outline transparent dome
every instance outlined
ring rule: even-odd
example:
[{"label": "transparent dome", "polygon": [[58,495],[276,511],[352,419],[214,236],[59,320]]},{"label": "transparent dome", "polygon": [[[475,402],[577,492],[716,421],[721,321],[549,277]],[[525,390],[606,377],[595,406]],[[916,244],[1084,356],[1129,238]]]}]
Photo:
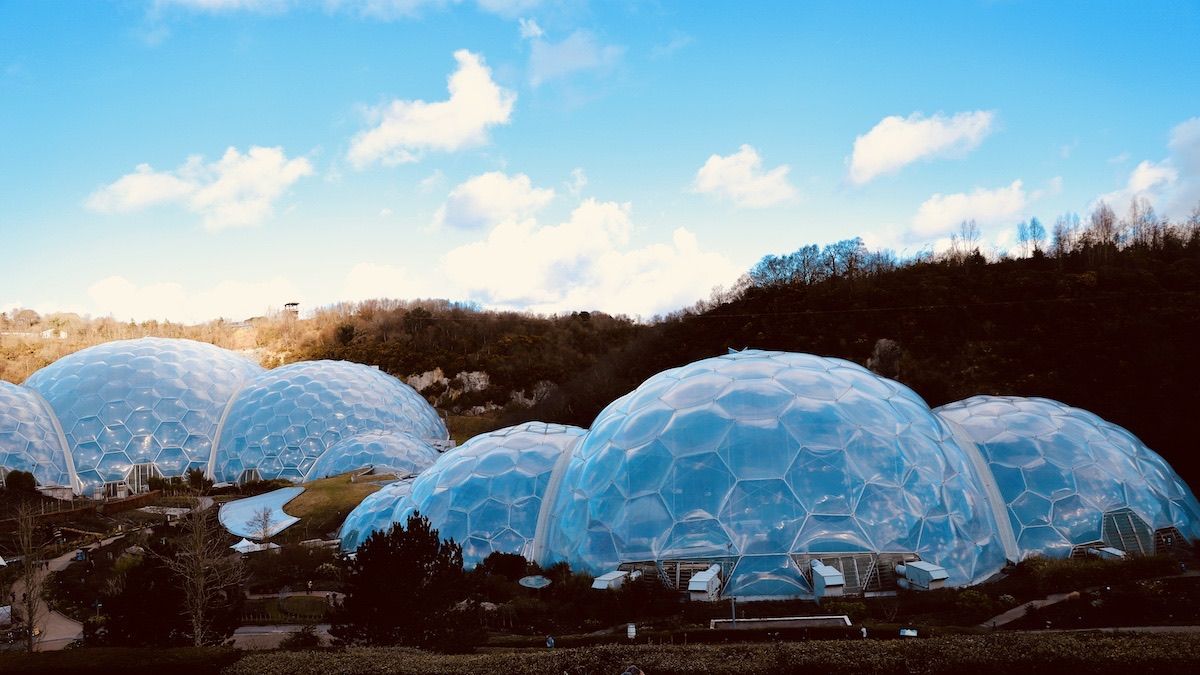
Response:
[{"label": "transparent dome", "polygon": [[1176,528],[1185,538],[1200,538],[1200,506],[1188,487],[1161,457],[1149,449],[1128,431],[1089,412],[1048,399],[989,396],[977,396],[935,409],[938,415],[961,428],[984,454],[1007,508],[1008,517],[1022,557],[1036,554],[1066,558],[1074,546],[1104,541],[1125,551],[1135,545],[1153,549],[1153,542],[1119,541],[1114,531],[1125,528],[1125,518],[1118,513],[1129,510],[1154,530]]},{"label": "transparent dome", "polygon": [[437,413],[413,388],[371,366],[340,361],[311,361],[291,364],[264,373],[247,384],[233,404],[221,436],[214,472],[220,481],[239,481],[244,471],[255,469],[263,480],[279,478],[302,481],[319,457],[342,441],[366,432],[404,432],[422,440],[446,440],[449,434]]},{"label": "transparent dome", "polygon": [[532,559],[534,543],[543,502],[556,464],[587,432],[577,427],[537,422],[530,422],[477,436],[439,458],[433,466],[415,479],[411,492],[394,511],[397,522],[403,523],[414,509],[426,516],[444,538],[452,538],[462,545],[464,561],[468,566],[476,564],[495,551],[520,554]]},{"label": "transparent dome", "polygon": [[553,506],[543,563],[562,560],[593,573],[615,569],[619,563],[653,561],[723,561],[733,565],[724,594],[744,597],[807,596],[813,592],[796,559],[810,553],[913,553],[948,570],[951,586],[980,582],[1001,568],[1005,559],[991,508],[982,491],[976,470],[947,428],[914,392],[849,362],[801,354],[750,350],[707,359],[658,374],[605,409],[569,459]]},{"label": "transparent dome", "polygon": [[432,466],[439,456],[439,452],[426,442],[402,432],[367,432],[339,442],[321,455],[308,471],[305,480],[310,481],[336,475],[361,468],[373,467],[376,473],[391,473],[400,476],[419,473]]},{"label": "transparent dome", "polygon": [[64,450],[55,426],[55,419],[40,397],[31,390],[0,380],[0,469],[7,471],[18,470],[32,473],[40,486],[73,486]]},{"label": "transparent dome", "polygon": [[340,547],[345,552],[355,552],[373,532],[379,531],[386,532],[395,523],[403,524],[398,512],[403,506],[402,501],[411,493],[414,478],[410,477],[389,484],[369,495],[347,516],[339,531]]},{"label": "transparent dome", "polygon": [[263,368],[231,351],[205,343],[179,339],[143,338],[105,343],[73,353],[32,374],[24,384],[49,402],[65,434],[76,474],[82,486],[93,487],[105,482],[127,480],[134,465],[153,465],[163,476],[181,476],[190,468],[207,469],[218,424],[227,404],[243,383]]}]

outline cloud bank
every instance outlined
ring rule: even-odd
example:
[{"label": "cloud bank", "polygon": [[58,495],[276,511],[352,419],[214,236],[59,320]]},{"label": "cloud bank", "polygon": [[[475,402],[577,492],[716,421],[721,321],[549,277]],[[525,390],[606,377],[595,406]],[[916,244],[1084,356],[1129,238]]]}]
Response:
[{"label": "cloud bank", "polygon": [[884,118],[869,131],[855,139],[849,170],[849,181],[860,186],[882,175],[893,173],[918,160],[962,155],[976,148],[994,129],[995,113],[990,111],[960,112],[950,117],[938,113],[928,118],[916,112],[907,117],[891,116]]},{"label": "cloud bank", "polygon": [[459,68],[448,78],[449,99],[437,102],[395,99],[390,103],[370,110],[368,116],[373,122],[373,127],[358,134],[352,140],[348,158],[354,166],[361,169],[376,162],[392,165],[419,161],[421,152],[433,150],[447,152],[484,145],[489,141],[488,130],[495,126],[509,123],[517,94],[496,84],[481,56],[466,50],[458,50],[453,54]]},{"label": "cloud bank", "polygon": [[777,205],[793,199],[797,196],[796,190],[788,181],[789,166],[785,164],[768,171],[763,170],[761,157],[753,147],[743,144],[736,153],[727,156],[711,155],[695,176],[692,188],[694,192],[712,194],[730,201],[739,206],[751,208],[763,208]]},{"label": "cloud bank", "polygon": [[181,205],[202,217],[205,228],[211,231],[258,225],[273,214],[275,202],[298,180],[313,173],[313,166],[304,158],[288,159],[282,148],[253,146],[244,155],[233,147],[228,148],[220,160],[206,164],[201,156],[193,156],[174,171],[156,171],[148,164],[139,164],[133,173],[127,174],[92,193],[84,203],[87,208],[102,214],[129,213],[164,204]]}]

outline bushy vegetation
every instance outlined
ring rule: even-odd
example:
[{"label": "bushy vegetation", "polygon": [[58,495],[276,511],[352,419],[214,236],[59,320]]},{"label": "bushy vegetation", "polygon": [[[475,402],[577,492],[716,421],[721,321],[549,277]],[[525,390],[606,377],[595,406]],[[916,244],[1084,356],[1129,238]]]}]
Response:
[{"label": "bushy vegetation", "polygon": [[1089,634],[1007,635],[955,636],[927,639],[787,642],[773,644],[612,646],[453,656],[401,649],[355,649],[331,652],[249,654],[225,670],[226,675],[272,675],[276,673],[498,673],[595,675],[620,673],[631,663],[654,675],[728,674],[733,675],[804,672],[845,674],[974,673],[981,675],[1019,672],[1058,675],[1074,671],[1094,673],[1194,673],[1200,648],[1200,635],[1100,635]]},{"label": "bushy vegetation", "polygon": [[[1200,378],[1200,361],[1188,336],[1200,334],[1200,210],[1185,221],[1168,223],[1139,201],[1122,217],[1102,203],[1083,222],[1075,215],[1062,216],[1050,228],[1033,221],[1018,226],[1018,255],[980,249],[978,228],[965,222],[949,251],[900,259],[887,251],[869,251],[857,238],[764,257],[737,285],[687,309],[646,322],[592,312],[550,317],[495,311],[439,300],[407,301],[381,300],[325,307],[302,321],[281,314],[237,324],[219,321],[190,327],[152,322],[135,325],[63,315],[41,316],[26,309],[0,316],[0,329],[34,336],[0,340],[0,377],[17,382],[55,358],[100,341],[145,335],[194,338],[249,352],[267,366],[308,358],[339,358],[370,364],[401,377],[442,369],[451,384],[433,384],[424,393],[455,415],[478,405],[503,409],[458,437],[532,419],[589,426],[600,409],[658,371],[737,348],[751,347],[809,352],[851,359],[908,384],[934,406],[980,393],[1045,396],[1090,410],[1135,432],[1192,483],[1200,481],[1200,460],[1191,451],[1193,386]],[[486,371],[490,386],[446,399],[461,374]],[[65,330],[67,339],[43,339],[38,330]],[[528,408],[533,390],[540,387],[536,404]],[[515,404],[512,395],[524,392],[525,403]]]},{"label": "bushy vegetation", "polygon": [[470,649],[482,639],[480,626],[469,606],[464,603],[468,596],[464,578],[461,547],[452,540],[443,540],[425,517],[414,512],[403,525],[395,524],[386,532],[375,532],[361,545],[347,567],[344,603],[337,613],[331,633],[341,644],[362,645],[390,644],[431,648],[445,651]]},{"label": "bushy vegetation", "polygon": [[248,591],[257,594],[290,591],[306,590],[308,581],[313,581],[314,587],[329,591],[341,589],[343,565],[335,550],[329,548],[304,546],[297,544],[284,544],[275,554],[253,555],[247,557],[246,566],[249,578]]},{"label": "bushy vegetation", "polygon": [[32,473],[20,470],[13,470],[4,475],[3,490],[16,496],[25,495],[37,495],[37,482]]},{"label": "bushy vegetation", "polygon": [[0,672],[30,675],[89,675],[95,673],[121,673],[125,675],[210,675],[235,662],[243,654],[234,648],[173,648],[151,649],[125,648],[86,648],[24,654],[0,651]]},{"label": "bushy vegetation", "polygon": [[1014,629],[1073,629],[1118,626],[1200,624],[1200,579],[1191,576],[1150,580],[1134,581],[1118,578],[1109,578],[1109,583],[1071,596],[1063,602],[1030,611],[1007,627]]}]

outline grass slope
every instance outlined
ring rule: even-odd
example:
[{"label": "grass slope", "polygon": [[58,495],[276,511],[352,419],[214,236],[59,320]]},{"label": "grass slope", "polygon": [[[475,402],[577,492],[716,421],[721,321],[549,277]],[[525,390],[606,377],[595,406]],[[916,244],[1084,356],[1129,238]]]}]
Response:
[{"label": "grass slope", "polygon": [[301,540],[322,537],[335,533],[347,516],[364,498],[382,487],[381,483],[363,481],[352,483],[349,473],[303,484],[307,490],[284,506],[284,511],[302,520],[284,533],[278,542]]}]

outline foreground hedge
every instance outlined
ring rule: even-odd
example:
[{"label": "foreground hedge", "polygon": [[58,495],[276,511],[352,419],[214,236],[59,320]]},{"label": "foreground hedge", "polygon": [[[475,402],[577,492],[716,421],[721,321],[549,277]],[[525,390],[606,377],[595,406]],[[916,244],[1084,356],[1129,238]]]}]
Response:
[{"label": "foreground hedge", "polygon": [[11,673],[57,675],[70,675],[86,673],[112,672],[124,675],[195,675],[219,672],[222,668],[235,662],[243,653],[231,648],[88,648],[36,653],[31,655],[17,652],[0,652],[0,673]]},{"label": "foreground hedge", "polygon": [[1200,673],[1200,634],[1016,634],[1008,633],[982,636],[959,636],[903,641],[843,641],[714,646],[611,646],[466,655],[439,655],[404,649],[352,649],[341,651],[249,654],[224,670],[225,675],[260,675],[315,673],[323,675],[368,673],[527,674],[615,675],[634,663],[650,675],[751,674],[809,672],[851,674],[964,673],[986,675],[1017,672],[1062,675],[1070,670],[1112,674]]}]

